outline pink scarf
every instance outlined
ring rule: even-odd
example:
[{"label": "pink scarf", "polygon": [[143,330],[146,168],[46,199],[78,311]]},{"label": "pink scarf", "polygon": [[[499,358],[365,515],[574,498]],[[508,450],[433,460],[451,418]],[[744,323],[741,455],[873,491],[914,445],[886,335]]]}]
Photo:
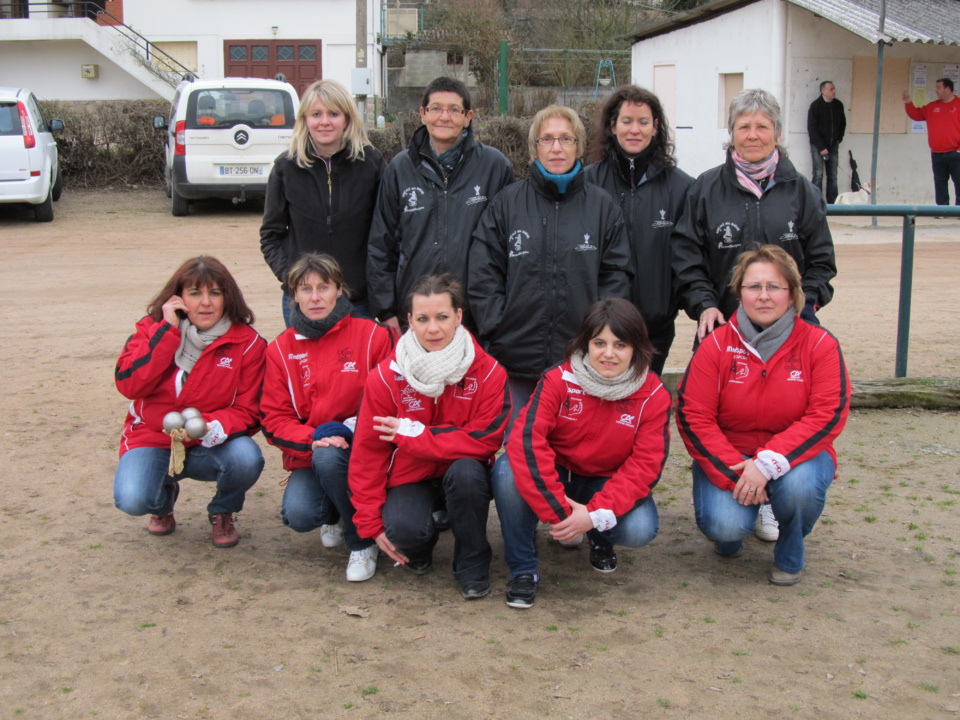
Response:
[{"label": "pink scarf", "polygon": [[758,198],[762,197],[763,190],[758,182],[773,175],[777,167],[779,159],[779,152],[776,148],[767,158],[756,162],[745,161],[736,151],[732,151],[732,158],[739,183]]}]

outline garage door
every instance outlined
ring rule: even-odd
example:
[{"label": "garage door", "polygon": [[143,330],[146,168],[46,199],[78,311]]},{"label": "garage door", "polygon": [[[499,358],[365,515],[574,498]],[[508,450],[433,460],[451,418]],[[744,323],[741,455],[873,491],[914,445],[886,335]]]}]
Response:
[{"label": "garage door", "polygon": [[237,40],[224,42],[225,59],[224,64],[226,77],[251,77],[271,79],[281,72],[300,94],[314,81],[322,78],[321,63],[321,40],[277,40],[273,41],[261,40]]}]

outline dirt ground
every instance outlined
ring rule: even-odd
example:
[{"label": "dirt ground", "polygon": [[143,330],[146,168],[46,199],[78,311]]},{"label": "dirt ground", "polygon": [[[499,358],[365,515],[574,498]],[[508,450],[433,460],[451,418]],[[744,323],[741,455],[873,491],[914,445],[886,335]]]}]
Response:
[{"label": "dirt ground", "polygon": [[[823,518],[807,541],[807,571],[800,585],[781,589],[766,583],[772,547],[751,538],[741,560],[719,560],[694,525],[687,458],[676,436],[663,480],[655,491],[661,519],[660,536],[646,549],[620,551],[621,567],[611,576],[592,571],[585,550],[562,550],[541,536],[542,580],[536,606],[523,613],[503,605],[506,574],[495,511],[491,511],[494,594],[477,602],[463,602],[448,571],[453,549],[449,533],[438,544],[434,571],[421,579],[381,559],[375,579],[358,585],[345,582],[346,549],[323,550],[317,533],[297,535],[280,524],[280,453],[262,442],[267,466],[238,520],[243,540],[234,550],[213,549],[204,510],[211,488],[184,482],[175,534],[159,539],[146,534],[146,518],[130,518],[112,507],[112,480],[125,401],[115,390],[112,375],[117,354],[148,300],[180,261],[198,253],[214,254],[229,264],[258,315],[257,329],[270,340],[281,330],[278,287],[259,255],[257,205],[196,204],[187,218],[173,218],[161,191],[83,193],[66,191],[51,225],[35,224],[28,210],[0,205],[0,359],[4,413],[0,464],[0,718],[368,718],[390,715],[413,718],[942,718],[960,713],[960,423],[957,413],[902,410],[855,411],[838,444],[840,467]],[[875,230],[860,220],[833,223],[839,266],[835,302],[822,310],[822,321],[840,338],[854,379],[893,376],[899,270],[899,222],[885,221]],[[960,377],[960,221],[929,220],[919,221],[909,375]],[[668,368],[684,366],[693,325],[684,321]]]}]

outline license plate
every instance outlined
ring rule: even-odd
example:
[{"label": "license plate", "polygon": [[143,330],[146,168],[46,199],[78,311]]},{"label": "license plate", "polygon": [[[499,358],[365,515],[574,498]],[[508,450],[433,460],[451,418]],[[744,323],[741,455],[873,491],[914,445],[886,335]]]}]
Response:
[{"label": "license plate", "polygon": [[222,176],[262,176],[264,173],[264,166],[220,166],[219,173]]}]

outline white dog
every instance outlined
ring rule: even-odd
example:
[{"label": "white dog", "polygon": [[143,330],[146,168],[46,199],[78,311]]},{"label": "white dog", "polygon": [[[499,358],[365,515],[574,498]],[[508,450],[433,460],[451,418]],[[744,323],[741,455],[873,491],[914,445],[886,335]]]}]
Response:
[{"label": "white dog", "polygon": [[861,189],[855,192],[848,192],[840,193],[835,200],[835,204],[846,205],[857,205],[870,204],[870,197],[871,187],[869,183],[866,183],[861,186]]}]

